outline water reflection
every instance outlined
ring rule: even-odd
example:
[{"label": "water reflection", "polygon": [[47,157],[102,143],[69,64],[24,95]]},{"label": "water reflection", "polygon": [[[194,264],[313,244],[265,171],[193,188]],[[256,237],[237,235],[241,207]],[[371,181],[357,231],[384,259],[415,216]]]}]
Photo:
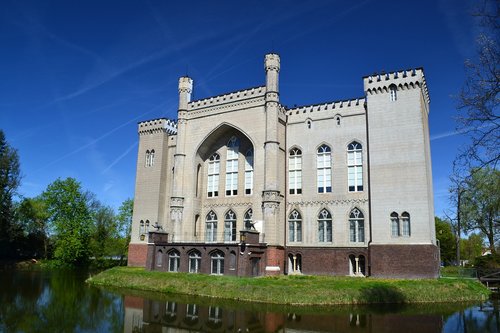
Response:
[{"label": "water reflection", "polygon": [[158,294],[145,294],[123,290],[113,292],[88,286],[83,282],[89,274],[85,272],[63,271],[47,272],[2,270],[0,274],[0,332],[182,332],[359,332],[387,332],[500,333],[500,316],[498,300],[486,302],[476,306],[455,304],[397,305],[314,307],[296,307],[277,305],[225,301],[183,296],[162,296]]},{"label": "water reflection", "polygon": [[[125,296],[125,332],[292,332],[403,332],[407,333],[418,332],[437,332],[490,333],[500,332],[498,302],[488,302],[478,307],[462,307],[455,305],[378,306],[362,307],[294,308],[260,305],[257,309],[249,310],[244,308],[244,304],[227,304],[223,305],[209,304],[194,304],[172,299],[162,301]],[[476,311],[482,311],[481,316]]]}]

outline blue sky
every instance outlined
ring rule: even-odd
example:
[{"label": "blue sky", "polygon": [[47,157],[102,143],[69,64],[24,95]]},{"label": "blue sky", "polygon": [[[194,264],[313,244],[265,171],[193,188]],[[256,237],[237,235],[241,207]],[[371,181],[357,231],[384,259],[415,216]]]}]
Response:
[{"label": "blue sky", "polygon": [[456,0],[384,1],[135,1],[25,1],[3,0],[0,15],[0,76],[0,125],[11,145],[19,150],[23,179],[20,194],[30,197],[38,195],[58,177],[75,177],[104,203],[117,208],[125,198],[133,197],[137,151],[137,122],[160,117],[176,118],[178,77],[188,73],[194,80],[194,99],[201,98],[264,84],[263,56],[273,50],[281,55],[280,90],[282,103],[289,106],[311,104],[363,96],[362,76],[375,72],[424,67],[431,98],[430,124],[436,215],[440,216],[447,207],[448,177],[457,149],[467,141],[455,132],[456,101],[452,96],[457,94],[464,81],[464,60],[474,57],[476,28],[469,12],[473,2]]}]

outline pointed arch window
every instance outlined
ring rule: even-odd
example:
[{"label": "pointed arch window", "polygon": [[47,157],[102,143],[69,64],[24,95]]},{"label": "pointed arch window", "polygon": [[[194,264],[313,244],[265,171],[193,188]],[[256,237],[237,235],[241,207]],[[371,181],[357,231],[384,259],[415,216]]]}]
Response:
[{"label": "pointed arch window", "polygon": [[226,213],[224,221],[224,241],[227,242],[232,242],[236,241],[236,214],[231,210],[230,210]]},{"label": "pointed arch window", "polygon": [[207,214],[206,219],[206,228],[205,235],[206,242],[216,242],[217,238],[217,215],[212,211],[211,211]]},{"label": "pointed arch window", "polygon": [[177,250],[173,250],[168,253],[169,263],[169,272],[178,272],[180,263],[180,254]]},{"label": "pointed arch window", "polygon": [[400,223],[398,215],[396,212],[392,212],[390,216],[391,224],[391,233],[392,237],[399,237],[400,235]]},{"label": "pointed arch window", "polygon": [[301,150],[297,148],[292,148],[289,153],[289,194],[302,194],[302,154]]},{"label": "pointed arch window", "polygon": [[410,214],[406,212],[403,212],[401,216],[402,228],[402,236],[407,237],[408,237],[411,235],[410,218]]},{"label": "pointed arch window", "polygon": [[140,220],[139,231],[139,239],[143,240],[141,238],[141,236],[144,236],[145,232],[145,225],[143,220]]},{"label": "pointed arch window", "polygon": [[349,219],[350,235],[350,242],[364,242],[364,238],[365,233],[364,226],[364,216],[362,212],[357,208],[354,208],[350,213]]},{"label": "pointed arch window", "polygon": [[389,89],[390,91],[390,101],[396,101],[397,99],[397,89],[396,85],[392,84],[394,85],[390,85]]},{"label": "pointed arch window", "polygon": [[215,153],[209,158],[208,167],[208,181],[207,185],[208,197],[217,197],[218,195],[219,182],[220,166],[220,158],[219,154]]},{"label": "pointed arch window", "polygon": [[352,141],[348,146],[347,156],[348,172],[348,188],[349,192],[354,192],[363,191],[363,172],[362,149],[362,145],[356,141]]},{"label": "pointed arch window", "polygon": [[162,267],[163,263],[163,252],[161,249],[157,251],[156,262],[157,267]]},{"label": "pointed arch window", "polygon": [[201,263],[201,254],[199,251],[195,250],[194,250],[190,252],[189,253],[189,272],[192,273],[197,273],[200,271]]},{"label": "pointed arch window", "polygon": [[146,160],[145,166],[148,167],[152,167],[154,165],[155,155],[155,151],[154,148],[152,151],[148,150],[146,151],[146,155],[145,162]]},{"label": "pointed arch window", "polygon": [[318,193],[328,193],[332,191],[331,182],[331,148],[326,145],[321,145],[317,151],[317,179]]},{"label": "pointed arch window", "polygon": [[211,274],[218,275],[223,275],[224,273],[224,255],[222,252],[218,251],[211,255]]},{"label": "pointed arch window", "polygon": [[226,168],[226,182],[225,186],[226,192],[225,191],[226,196],[232,196],[237,195],[238,181],[238,162],[239,144],[239,140],[233,136],[229,141],[227,145]]},{"label": "pointed arch window", "polygon": [[292,242],[301,242],[302,240],[302,221],[300,213],[296,210],[294,210],[289,216],[289,241]]},{"label": "pointed arch window", "polygon": [[245,194],[249,195],[253,193],[253,183],[254,169],[253,165],[254,157],[253,151],[254,150],[250,149],[246,152],[245,159]]},{"label": "pointed arch window", "polygon": [[327,209],[322,209],[324,210],[321,210],[318,216],[318,241],[321,242],[332,242],[332,217],[330,213]]},{"label": "pointed arch window", "polygon": [[253,212],[251,208],[247,210],[244,215],[244,226],[246,230],[251,230],[253,227],[253,219],[252,221],[253,216]]}]

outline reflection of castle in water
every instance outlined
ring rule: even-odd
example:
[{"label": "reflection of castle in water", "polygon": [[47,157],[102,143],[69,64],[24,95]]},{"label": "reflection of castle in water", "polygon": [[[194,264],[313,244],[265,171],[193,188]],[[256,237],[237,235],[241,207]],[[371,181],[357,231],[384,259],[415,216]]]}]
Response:
[{"label": "reflection of castle in water", "polygon": [[212,305],[183,304],[178,302],[156,301],[134,297],[125,296],[125,333],[180,332],[337,332],[403,332],[407,333],[418,332],[441,332],[443,327],[443,316],[436,314],[416,314],[406,315],[386,313],[348,312],[350,311],[322,314],[310,314],[267,312],[255,312]]}]

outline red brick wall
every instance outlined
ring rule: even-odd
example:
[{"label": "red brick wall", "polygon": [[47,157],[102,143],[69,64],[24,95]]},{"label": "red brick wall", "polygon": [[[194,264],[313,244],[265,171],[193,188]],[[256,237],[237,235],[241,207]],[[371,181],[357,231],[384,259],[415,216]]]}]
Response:
[{"label": "red brick wall", "polygon": [[439,255],[438,248],[433,245],[370,245],[369,250],[371,261],[371,275],[375,277],[394,278],[437,278],[439,271]]},{"label": "red brick wall", "polygon": [[133,266],[144,267],[146,266],[147,254],[147,244],[129,244],[128,255],[128,266]]}]

